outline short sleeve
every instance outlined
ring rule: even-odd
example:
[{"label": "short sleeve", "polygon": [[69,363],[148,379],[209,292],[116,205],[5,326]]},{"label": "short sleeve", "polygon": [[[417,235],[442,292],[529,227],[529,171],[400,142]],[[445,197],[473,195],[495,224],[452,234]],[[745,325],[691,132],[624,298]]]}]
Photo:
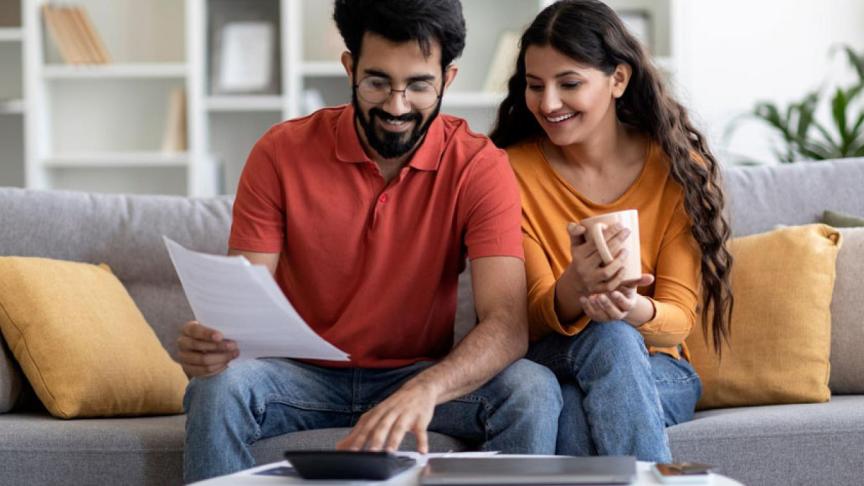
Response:
[{"label": "short sleeve", "polygon": [[460,199],[459,207],[460,219],[466,222],[465,231],[465,242],[469,259],[493,256],[511,256],[524,259],[520,226],[521,220],[521,205],[519,192],[515,177],[509,164],[506,153],[498,149],[492,149],[481,154],[471,165]]},{"label": "short sleeve", "polygon": [[233,217],[229,242],[229,248],[256,252],[275,253],[281,251],[285,236],[284,188],[276,166],[274,133],[273,129],[258,141],[251,151],[240,177],[233,207]]}]

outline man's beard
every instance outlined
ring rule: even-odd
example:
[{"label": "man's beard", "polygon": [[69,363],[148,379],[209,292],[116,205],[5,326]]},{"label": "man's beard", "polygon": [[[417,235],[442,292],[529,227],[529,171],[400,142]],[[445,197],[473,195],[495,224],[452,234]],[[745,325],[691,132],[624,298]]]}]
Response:
[{"label": "man's beard", "polygon": [[[423,118],[419,112],[414,111],[398,116],[393,116],[385,111],[378,108],[370,108],[368,121],[360,108],[356,93],[352,97],[352,101],[355,111],[355,115],[360,124],[371,147],[383,158],[390,159],[403,156],[413,150],[418,141],[423,138],[432,122],[439,114],[441,103],[440,98],[435,109],[429,116],[427,121],[421,124]],[[375,123],[376,117],[386,124],[389,119],[414,123],[414,127],[407,134],[403,132],[390,132],[376,128]]]}]

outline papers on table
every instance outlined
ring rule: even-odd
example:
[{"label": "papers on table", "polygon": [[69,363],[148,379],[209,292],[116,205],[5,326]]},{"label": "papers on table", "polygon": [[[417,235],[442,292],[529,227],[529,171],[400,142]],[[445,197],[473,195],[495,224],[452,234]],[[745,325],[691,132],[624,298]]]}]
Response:
[{"label": "papers on table", "polygon": [[221,332],[225,338],[236,341],[240,352],[239,358],[280,357],[348,361],[348,355],[316,334],[304,321],[286,298],[267,269],[259,265],[251,265],[247,259],[241,256],[221,256],[194,252],[163,236],[168,251],[196,319],[206,326]]},{"label": "papers on table", "polygon": [[395,454],[414,458],[418,465],[424,466],[431,458],[467,458],[488,457],[498,455],[498,451],[473,451],[457,452],[433,453],[422,454],[418,452],[410,451],[397,451]]}]

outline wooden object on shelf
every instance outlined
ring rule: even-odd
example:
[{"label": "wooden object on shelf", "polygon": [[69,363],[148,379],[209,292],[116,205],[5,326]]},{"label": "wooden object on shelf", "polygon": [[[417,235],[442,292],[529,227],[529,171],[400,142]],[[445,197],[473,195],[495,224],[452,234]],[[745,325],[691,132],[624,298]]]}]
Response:
[{"label": "wooden object on shelf", "polygon": [[162,143],[162,152],[183,152],[188,149],[187,134],[186,97],[184,88],[176,88],[171,91]]},{"label": "wooden object on shelf", "polygon": [[514,71],[515,65],[519,51],[520,34],[513,31],[505,31],[500,36],[483,87],[483,91],[497,93],[507,91],[507,85],[510,77]]},{"label": "wooden object on shelf", "polygon": [[42,15],[46,29],[65,63],[74,64],[81,62],[78,51],[75,46],[66,25],[63,20],[62,15],[58,8],[45,4],[42,8]]},{"label": "wooden object on shelf", "polygon": [[101,39],[83,7],[77,6],[61,7],[48,4],[41,7],[47,30],[58,49],[64,62],[70,64],[104,64],[110,62],[110,57]]},{"label": "wooden object on shelf", "polygon": [[89,16],[83,7],[72,7],[70,10],[73,17],[80,32],[83,34],[82,37],[87,45],[90,52],[90,56],[94,63],[111,63],[111,58],[102,40],[91,21]]}]

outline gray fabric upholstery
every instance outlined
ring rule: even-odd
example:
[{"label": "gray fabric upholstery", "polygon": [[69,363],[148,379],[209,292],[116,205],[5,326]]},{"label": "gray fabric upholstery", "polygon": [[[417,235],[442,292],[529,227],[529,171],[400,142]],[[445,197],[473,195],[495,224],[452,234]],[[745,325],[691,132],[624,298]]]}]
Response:
[{"label": "gray fabric upholstery", "polygon": [[864,228],[840,229],[843,241],[837,260],[837,272],[831,306],[832,319],[830,364],[831,366],[829,386],[833,394],[864,394],[864,328]]},{"label": "gray fabric upholstery", "polygon": [[0,414],[10,411],[15,405],[20,395],[23,381],[23,376],[5,342],[0,334]]},{"label": "gray fabric upholstery", "polygon": [[454,343],[458,343],[473,327],[476,323],[476,315],[473,298],[473,290],[471,286],[470,269],[470,263],[467,268],[460,274],[458,288],[457,308],[454,327]]},{"label": "gray fabric upholstery", "polygon": [[721,473],[749,485],[843,485],[862,484],[864,472],[864,396],[835,396],[830,403],[765,406],[723,409],[697,413],[694,420],[668,429],[672,447],[674,460],[702,462],[718,465]]},{"label": "gray fabric upholstery", "polygon": [[[192,199],[178,197],[101,195],[64,192],[41,192],[0,188],[0,221],[13,230],[0,232],[0,255],[23,255],[108,263],[123,282],[166,348],[173,354],[178,327],[192,315],[163,246],[162,233],[193,249],[214,253],[225,252],[230,218],[230,198]],[[864,470],[864,395],[835,396],[830,403],[713,410],[697,414],[696,420],[669,429],[675,459],[702,461],[720,465],[724,473],[748,484],[849,484],[859,481]],[[0,415],[0,484],[179,484],[182,470],[183,416],[62,421],[41,413],[14,412]],[[724,170],[734,234],[741,235],[768,230],[777,224],[815,223],[825,208],[864,215],[864,160],[844,161]],[[848,245],[841,253],[834,309],[835,321],[844,321],[833,337],[834,345],[832,384],[851,392],[862,372],[860,335],[862,313],[858,299],[864,259]],[[295,433],[258,442],[253,448],[258,461],[279,460],[282,449],[330,447],[346,430],[338,429]],[[475,323],[469,269],[461,276],[456,336],[458,341]],[[430,437],[433,450],[457,450],[466,446],[451,438],[434,434]],[[0,405],[3,399],[2,362],[0,358]]]},{"label": "gray fabric upholstery", "polygon": [[0,232],[0,255],[35,256],[95,263],[107,263],[125,286],[165,347],[174,357],[179,326],[192,315],[162,240],[165,235],[194,250],[222,254],[226,253],[231,203],[231,198],[198,199],[166,196],[132,196],[55,191],[47,192],[2,188],[0,192],[0,209],[4,227],[16,230]]},{"label": "gray fabric upholstery", "polygon": [[797,225],[818,222],[825,208],[850,214],[864,215],[864,159],[843,159],[835,161],[797,163],[786,165],[771,165],[751,167],[735,167],[724,171],[724,176],[729,205],[733,235],[739,236],[763,232],[771,229],[778,224]]},{"label": "gray fabric upholstery", "polygon": [[[40,484],[51,485],[173,485],[182,483],[182,460],[185,418],[180,416],[70,420],[66,421],[56,419],[44,414],[0,414],[0,483],[7,486]],[[289,449],[307,449],[330,448],[346,433],[345,429],[326,429],[296,433],[263,440],[254,445],[253,452],[258,464],[282,460],[282,451]],[[436,451],[461,450],[465,447],[452,438],[432,432],[429,436],[431,450]],[[415,444],[410,438],[403,443],[403,449],[414,450]]]}]

